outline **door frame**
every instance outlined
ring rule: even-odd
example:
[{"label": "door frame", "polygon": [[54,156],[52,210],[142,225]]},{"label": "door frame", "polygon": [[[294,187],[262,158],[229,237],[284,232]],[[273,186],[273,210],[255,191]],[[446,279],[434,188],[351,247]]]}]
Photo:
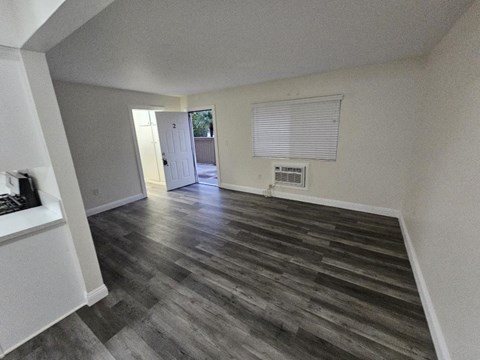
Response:
[{"label": "door frame", "polygon": [[[218,135],[216,117],[215,105],[208,105],[204,106],[187,107],[187,113],[198,111],[207,110],[212,110],[212,121],[214,133],[215,156],[217,175],[218,187],[221,188],[220,156],[218,146],[219,148],[218,141]],[[194,141],[193,130],[190,117],[189,116],[190,126],[193,132],[191,132],[193,148],[195,149],[195,145]],[[197,183],[198,181],[198,175],[196,157],[195,155],[195,169],[197,173]]]},{"label": "door frame", "polygon": [[146,184],[143,172],[138,141],[136,133],[134,119],[133,114],[133,110],[138,110],[161,111],[166,111],[165,106],[161,105],[128,105],[128,110],[130,121],[131,132],[134,145],[134,150],[137,167],[137,170],[141,188],[141,191],[144,196],[147,197],[147,193]]}]

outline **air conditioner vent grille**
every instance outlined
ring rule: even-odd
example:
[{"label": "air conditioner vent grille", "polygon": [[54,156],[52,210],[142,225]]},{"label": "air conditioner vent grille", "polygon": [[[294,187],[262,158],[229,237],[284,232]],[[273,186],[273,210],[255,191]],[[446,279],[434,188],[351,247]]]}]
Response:
[{"label": "air conditioner vent grille", "polygon": [[279,165],[274,165],[274,180],[275,184],[284,186],[305,187],[305,182],[306,166],[301,166]]}]

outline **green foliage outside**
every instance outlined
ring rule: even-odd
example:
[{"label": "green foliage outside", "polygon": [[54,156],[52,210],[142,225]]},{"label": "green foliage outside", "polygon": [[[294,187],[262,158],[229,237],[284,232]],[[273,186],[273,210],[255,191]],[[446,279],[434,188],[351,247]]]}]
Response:
[{"label": "green foliage outside", "polygon": [[210,129],[213,133],[212,122],[212,111],[200,111],[198,112],[193,112],[191,116],[193,129],[194,137],[207,137]]}]

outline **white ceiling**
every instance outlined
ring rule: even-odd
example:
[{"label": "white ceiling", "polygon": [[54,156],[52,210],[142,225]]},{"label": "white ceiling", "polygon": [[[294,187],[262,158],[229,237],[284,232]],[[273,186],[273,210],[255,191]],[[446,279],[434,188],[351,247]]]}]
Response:
[{"label": "white ceiling", "polygon": [[207,0],[116,0],[102,12],[47,53],[48,59],[54,79],[163,94],[190,94],[228,87],[308,74],[345,67],[384,62],[407,57],[427,54],[466,9],[472,0]]}]

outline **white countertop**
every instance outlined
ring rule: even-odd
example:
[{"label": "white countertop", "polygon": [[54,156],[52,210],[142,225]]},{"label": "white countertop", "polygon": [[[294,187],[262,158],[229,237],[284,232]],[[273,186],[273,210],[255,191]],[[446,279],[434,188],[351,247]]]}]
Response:
[{"label": "white countertop", "polygon": [[65,221],[59,201],[46,193],[39,191],[39,194],[43,205],[41,206],[12,213],[0,216],[0,243],[9,240],[26,235],[30,233],[34,233],[65,223]]}]

